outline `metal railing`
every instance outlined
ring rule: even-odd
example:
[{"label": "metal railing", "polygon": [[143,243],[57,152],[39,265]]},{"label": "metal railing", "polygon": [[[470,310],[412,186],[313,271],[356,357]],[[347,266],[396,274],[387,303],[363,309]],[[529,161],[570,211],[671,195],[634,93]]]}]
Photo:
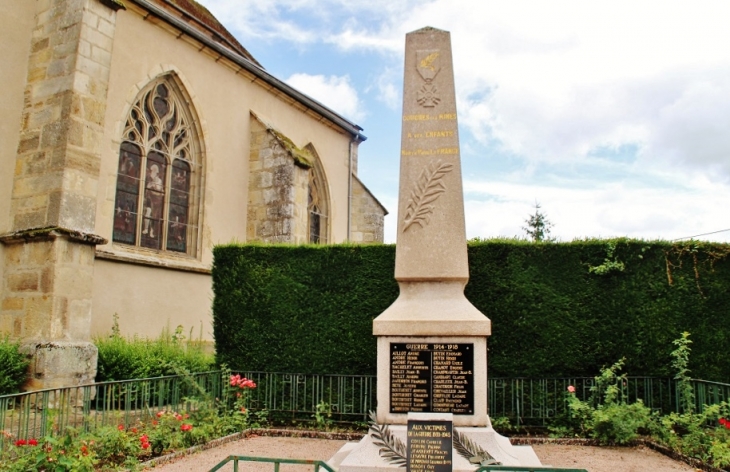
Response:
[{"label": "metal railing", "polygon": [[[189,412],[216,400],[228,402],[228,371],[214,371],[183,376],[171,376],[99,383],[69,388],[51,389],[0,396],[0,431],[7,431],[17,438],[40,437],[62,431],[71,426],[87,431],[99,426],[121,424],[126,426],[149,417],[161,409]],[[248,407],[253,410],[268,410],[272,419],[278,421],[312,421],[317,414],[333,422],[367,422],[369,411],[376,409],[376,376],[293,374],[237,371],[257,383],[257,387],[249,392]],[[566,411],[566,394],[568,386],[573,386],[578,399],[589,400],[596,379],[586,377],[537,379],[515,378],[488,378],[488,412],[491,418],[507,417],[512,425],[526,425],[543,426]],[[653,410],[664,414],[680,411],[680,398],[676,380],[664,378],[629,377],[621,387],[620,397],[628,403],[640,399]],[[730,384],[692,380],[696,410],[701,411],[704,406],[730,401]]]},{"label": "metal railing", "polygon": [[[569,386],[574,387],[576,396],[580,399],[586,401],[590,399],[596,383],[594,377],[575,377],[571,378],[530,379],[526,378],[489,378],[488,383],[488,412],[491,418],[507,417],[516,426],[527,425],[542,426],[548,424],[551,419],[566,412],[566,393]],[[677,380],[668,378],[644,377],[627,377],[620,387],[619,400],[632,403],[640,399],[649,408],[661,414],[681,411],[681,403]],[[692,383],[695,401],[695,411],[702,411],[706,405],[711,405],[730,400],[730,384],[692,379]]]},{"label": "metal railing", "polygon": [[126,426],[154,415],[159,409],[171,409],[190,412],[217,395],[220,399],[228,380],[220,370],[193,374],[187,377],[175,376],[104,382],[68,388],[48,389],[0,396],[0,431],[5,431],[18,438],[41,437],[65,431],[68,426],[87,431],[101,426],[122,424]]},{"label": "metal railing", "polygon": [[311,420],[316,413],[329,414],[334,422],[367,421],[369,411],[376,409],[376,376],[302,374],[255,372],[241,372],[241,374],[257,383],[257,388],[250,392],[249,405],[251,409],[266,409],[281,420]]},{"label": "metal railing", "polygon": [[265,462],[274,464],[274,472],[280,472],[280,464],[287,464],[310,465],[314,465],[314,472],[319,472],[320,468],[322,468],[329,472],[336,472],[326,462],[319,460],[306,460],[279,458],[253,457],[247,456],[230,455],[225,459],[212,468],[209,472],[216,472],[230,462],[233,462],[233,468],[234,472],[238,472],[239,468],[239,462]]}]

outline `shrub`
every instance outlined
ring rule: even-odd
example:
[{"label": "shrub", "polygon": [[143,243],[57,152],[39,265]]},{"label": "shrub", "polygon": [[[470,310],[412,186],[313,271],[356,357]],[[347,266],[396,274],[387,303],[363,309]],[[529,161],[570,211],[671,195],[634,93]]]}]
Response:
[{"label": "shrub", "polygon": [[214,365],[214,356],[206,352],[206,347],[203,342],[185,339],[180,325],[174,334],[165,331],[155,340],[136,338],[129,339],[119,335],[118,329],[114,329],[111,336],[104,338],[97,338],[95,342],[99,351],[96,381],[100,382],[105,381],[155,377],[176,374],[175,367],[181,367],[191,372],[202,372],[210,370]]},{"label": "shrub", "polygon": [[618,374],[624,363],[623,358],[610,367],[602,369],[600,375],[595,378],[595,384],[591,389],[591,397],[586,401],[579,400],[575,395],[574,388],[569,387],[567,396],[568,412],[566,424],[552,430],[559,434],[571,433],[580,436],[589,436],[598,440],[603,444],[617,444],[624,445],[638,438],[640,433],[648,433],[654,424],[651,410],[640,400],[630,405],[623,400],[621,390],[626,380],[626,374]]},{"label": "shrub", "polygon": [[19,391],[26,378],[29,361],[26,355],[20,352],[20,343],[11,341],[6,337],[0,340],[0,395],[16,393]]}]

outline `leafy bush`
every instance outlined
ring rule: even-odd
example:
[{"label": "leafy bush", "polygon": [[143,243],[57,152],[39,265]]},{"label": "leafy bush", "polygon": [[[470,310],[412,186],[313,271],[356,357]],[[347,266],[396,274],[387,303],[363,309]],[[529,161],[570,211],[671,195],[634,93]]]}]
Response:
[{"label": "leafy bush", "polygon": [[20,343],[11,341],[6,337],[0,340],[0,395],[17,393],[26,379],[27,370],[29,363],[27,356],[20,352]]},{"label": "leafy bush", "polygon": [[135,338],[129,339],[119,335],[118,329],[114,329],[112,335],[106,338],[98,338],[94,341],[99,350],[96,382],[156,377],[176,374],[175,367],[180,367],[192,372],[202,372],[210,370],[214,365],[214,356],[206,352],[206,346],[203,342],[186,339],[182,332],[182,327],[178,327],[174,335],[164,331],[156,340]]},{"label": "leafy bush", "polygon": [[730,465],[730,410],[730,405],[723,401],[718,404],[706,406],[698,412],[695,403],[695,397],[688,368],[692,342],[689,338],[689,332],[682,332],[681,337],[672,342],[677,347],[671,354],[673,359],[671,363],[676,372],[675,378],[679,381],[678,387],[679,401],[682,413],[672,413],[662,418],[660,424],[654,433],[657,439],[678,452],[711,463],[718,468]]},{"label": "leafy bush", "polygon": [[648,434],[653,425],[653,417],[649,408],[645,406],[641,400],[631,404],[626,403],[622,398],[621,389],[626,380],[626,374],[618,374],[624,363],[623,358],[610,367],[602,369],[600,375],[595,378],[595,384],[591,389],[591,397],[586,401],[581,401],[574,395],[574,388],[570,387],[567,395],[569,423],[556,431],[560,433],[571,432],[576,435],[587,436],[597,439],[603,444],[626,444],[638,438],[640,433]]}]

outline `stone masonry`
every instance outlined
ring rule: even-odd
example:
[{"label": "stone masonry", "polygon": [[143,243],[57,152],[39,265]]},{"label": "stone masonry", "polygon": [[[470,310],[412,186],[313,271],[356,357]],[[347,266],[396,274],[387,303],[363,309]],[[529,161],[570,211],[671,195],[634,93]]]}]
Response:
[{"label": "stone masonry", "polygon": [[376,200],[359,179],[353,176],[352,201],[352,212],[351,241],[357,243],[382,243],[384,239],[384,218],[388,213],[386,209]]},{"label": "stone masonry", "polygon": [[255,117],[251,118],[251,137],[249,163],[249,190],[247,228],[247,240],[252,241],[295,243],[306,243],[308,239],[308,218],[307,207],[309,175],[314,157],[307,151],[296,147],[285,137],[266,125]]},{"label": "stone masonry", "polygon": [[22,341],[34,360],[31,367],[31,379],[26,388],[35,389],[77,385],[93,381],[96,371],[96,348],[90,341],[90,327],[94,247],[105,240],[93,234],[95,219],[101,148],[112,47],[118,3],[98,0],[37,0],[36,26],[32,35],[20,136],[17,152],[11,203],[12,232],[0,237],[6,245],[2,286],[2,310],[0,314],[0,331],[9,332]]}]

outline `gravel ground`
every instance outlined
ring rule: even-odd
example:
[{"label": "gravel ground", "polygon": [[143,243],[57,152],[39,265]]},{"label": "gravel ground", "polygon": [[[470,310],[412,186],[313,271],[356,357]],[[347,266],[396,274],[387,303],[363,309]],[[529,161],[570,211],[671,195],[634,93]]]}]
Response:
[{"label": "gravel ground", "polygon": [[[543,464],[559,467],[581,468],[593,472],[666,472],[683,471],[692,472],[698,470],[688,465],[675,461],[657,452],[645,447],[628,448],[543,444],[536,444],[533,448]],[[345,442],[344,440],[280,437],[252,436],[246,439],[242,439],[176,459],[172,462],[159,465],[149,470],[159,472],[207,471],[230,455],[247,455],[252,456],[323,460],[329,459]],[[242,463],[238,464],[241,472],[273,472],[273,465],[268,463]],[[280,472],[312,472],[312,466],[281,465]],[[233,465],[229,464],[223,471],[233,471]]]}]

